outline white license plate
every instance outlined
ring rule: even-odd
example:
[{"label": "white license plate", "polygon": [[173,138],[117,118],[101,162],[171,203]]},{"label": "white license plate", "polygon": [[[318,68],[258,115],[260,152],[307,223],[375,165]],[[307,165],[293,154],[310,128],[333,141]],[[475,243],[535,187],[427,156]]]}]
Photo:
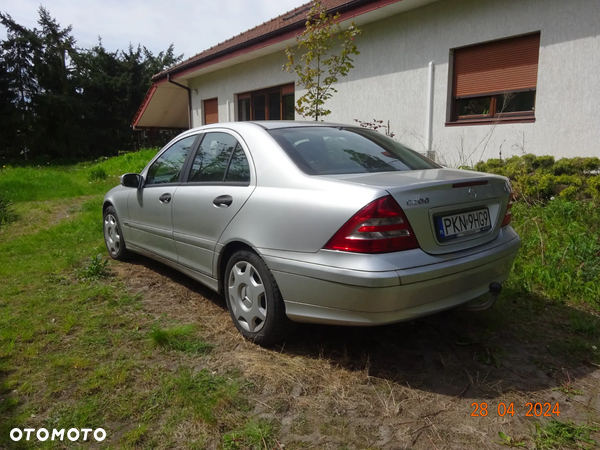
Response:
[{"label": "white license plate", "polygon": [[436,217],[436,225],[439,241],[445,241],[461,237],[484,232],[491,229],[491,221],[488,208],[446,216]]}]

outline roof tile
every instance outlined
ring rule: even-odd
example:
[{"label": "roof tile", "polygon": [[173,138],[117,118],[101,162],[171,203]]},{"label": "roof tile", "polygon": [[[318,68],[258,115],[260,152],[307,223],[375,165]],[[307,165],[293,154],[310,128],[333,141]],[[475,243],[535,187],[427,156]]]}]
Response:
[{"label": "roof tile", "polygon": [[[184,61],[154,76],[153,79],[161,78],[168,73],[178,71],[179,68],[191,66],[195,62],[228,50],[276,31],[300,25],[305,21],[308,12],[315,2],[308,2],[296,8],[246,31],[232,37]],[[321,0],[321,4],[326,7],[328,11],[334,10],[346,5],[356,3],[356,0]]]}]

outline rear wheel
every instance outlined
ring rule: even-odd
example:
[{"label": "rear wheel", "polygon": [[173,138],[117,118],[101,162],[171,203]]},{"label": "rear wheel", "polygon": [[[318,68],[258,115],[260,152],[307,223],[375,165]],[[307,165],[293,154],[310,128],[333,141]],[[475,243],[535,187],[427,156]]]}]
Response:
[{"label": "rear wheel", "polygon": [[114,207],[110,206],[105,210],[103,218],[103,230],[105,242],[110,255],[113,259],[120,260],[124,260],[128,258],[130,254],[126,247],[125,241],[121,233],[121,227]]},{"label": "rear wheel", "polygon": [[260,345],[267,345],[272,344],[284,338],[290,331],[290,322],[286,315],[283,300],[276,282],[272,274],[262,259],[254,253],[247,250],[242,250],[234,253],[228,262],[225,273],[224,290],[228,310],[236,327],[244,337]]}]

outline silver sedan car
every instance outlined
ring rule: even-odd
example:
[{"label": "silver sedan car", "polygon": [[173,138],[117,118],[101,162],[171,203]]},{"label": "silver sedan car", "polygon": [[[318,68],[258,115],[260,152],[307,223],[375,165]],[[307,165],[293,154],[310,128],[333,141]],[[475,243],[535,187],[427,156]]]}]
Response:
[{"label": "silver sedan car", "polygon": [[104,237],[111,257],[120,260],[134,252],[154,258],[184,273],[223,295],[234,323],[243,336],[264,346],[282,339],[289,332],[291,321],[346,325],[379,325],[414,319],[461,305],[489,292],[496,295],[509,274],[521,241],[511,226],[511,187],[506,177],[445,168],[373,130],[337,124],[274,121],[223,123],[194,128],[178,136],[159,152],[140,174],[124,174],[119,185],[107,193],[103,204]]}]

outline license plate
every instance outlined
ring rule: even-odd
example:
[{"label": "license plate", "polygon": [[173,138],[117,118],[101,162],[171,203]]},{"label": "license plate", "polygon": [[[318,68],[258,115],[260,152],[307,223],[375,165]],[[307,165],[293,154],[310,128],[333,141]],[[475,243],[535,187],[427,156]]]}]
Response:
[{"label": "license plate", "polygon": [[491,229],[491,221],[488,209],[483,209],[446,216],[436,217],[436,226],[438,234],[439,241],[445,241],[484,232]]}]

